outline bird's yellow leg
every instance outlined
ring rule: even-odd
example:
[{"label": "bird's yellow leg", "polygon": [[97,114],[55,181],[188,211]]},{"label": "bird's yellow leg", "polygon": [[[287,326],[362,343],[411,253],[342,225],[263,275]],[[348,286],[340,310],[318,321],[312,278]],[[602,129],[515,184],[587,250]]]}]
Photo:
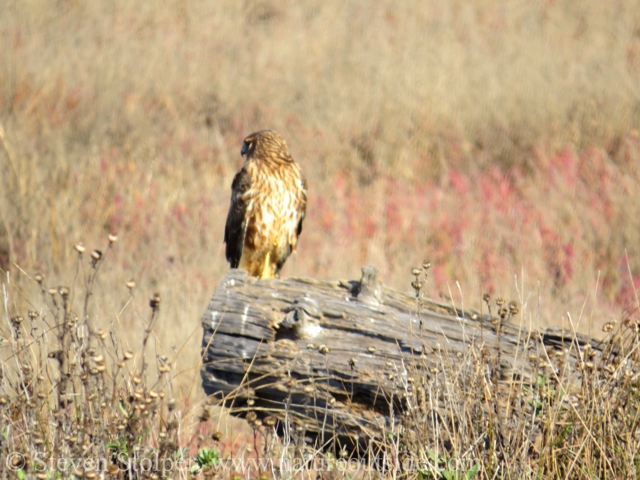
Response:
[{"label": "bird's yellow leg", "polygon": [[261,274],[261,278],[269,278],[269,269],[270,257],[270,253],[269,251],[266,255],[264,262],[263,269],[263,270]]}]

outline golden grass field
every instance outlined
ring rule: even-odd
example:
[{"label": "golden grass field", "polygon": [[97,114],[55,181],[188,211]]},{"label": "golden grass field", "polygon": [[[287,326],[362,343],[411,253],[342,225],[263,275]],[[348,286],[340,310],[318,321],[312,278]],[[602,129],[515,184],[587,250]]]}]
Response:
[{"label": "golden grass field", "polygon": [[[222,240],[232,177],[241,166],[240,145],[246,134],[268,127],[281,133],[309,179],[309,206],[298,251],[286,264],[281,275],[356,279],[365,263],[377,265],[384,283],[410,291],[411,268],[427,259],[433,266],[426,292],[469,308],[480,308],[484,292],[527,303],[531,327],[574,323],[581,332],[598,336],[603,323],[637,315],[640,261],[640,3],[627,1],[505,1],[388,2],[254,0],[129,2],[27,1],[4,0],[0,5],[0,260],[3,266],[5,316],[24,315],[41,301],[34,275],[40,271],[48,287],[81,287],[75,245],[82,241],[88,250],[81,263],[88,270],[88,253],[94,249],[107,250],[107,234],[117,234],[93,287],[88,315],[96,326],[117,330],[127,348],[138,350],[144,336],[149,297],[158,292],[163,300],[153,331],[154,352],[171,357],[181,398],[199,402],[200,315],[227,268]],[[13,357],[6,342],[0,346],[3,362]],[[9,322],[1,322],[0,337],[10,338]],[[132,298],[124,283],[136,280]]]}]

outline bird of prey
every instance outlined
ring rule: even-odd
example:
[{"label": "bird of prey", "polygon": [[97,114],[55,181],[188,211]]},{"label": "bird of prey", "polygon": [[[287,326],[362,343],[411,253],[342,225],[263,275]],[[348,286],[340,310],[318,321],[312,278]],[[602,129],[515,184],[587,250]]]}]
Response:
[{"label": "bird of prey", "polygon": [[283,138],[275,131],[263,130],[251,134],[244,139],[240,155],[246,156],[245,164],[233,179],[230,206],[226,222],[224,238],[226,245],[226,258],[232,268],[245,269],[250,275],[265,278],[276,277],[290,254],[295,251],[305,215],[307,199],[307,185],[300,168],[294,161]]}]

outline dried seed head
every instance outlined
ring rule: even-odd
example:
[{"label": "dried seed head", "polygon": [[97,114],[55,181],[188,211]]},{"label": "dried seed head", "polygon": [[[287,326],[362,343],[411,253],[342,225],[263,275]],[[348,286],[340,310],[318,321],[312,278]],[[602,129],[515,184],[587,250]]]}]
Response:
[{"label": "dried seed head", "polygon": [[356,364],[356,360],[352,357],[350,357],[349,360],[349,364],[351,368],[354,368]]},{"label": "dried seed head", "polygon": [[134,280],[132,279],[130,279],[126,282],[126,286],[129,290],[133,290],[136,286],[136,284]]},{"label": "dried seed head", "polygon": [[275,425],[277,420],[274,416],[269,415],[265,417],[263,421],[264,425],[271,427]]},{"label": "dried seed head", "polygon": [[110,244],[116,243],[118,239],[117,235],[115,234],[109,234],[108,236],[108,240]]},{"label": "dried seed head", "polygon": [[613,322],[609,322],[603,325],[605,326],[602,327],[602,331],[607,333],[612,331],[614,326],[614,324]]},{"label": "dried seed head", "polygon": [[36,273],[34,277],[34,279],[38,284],[42,284],[44,278],[42,274],[40,273]]},{"label": "dried seed head", "polygon": [[250,422],[254,422],[257,418],[257,414],[255,412],[251,411],[249,412],[248,412],[246,416],[246,420]]},{"label": "dried seed head", "polygon": [[153,297],[150,301],[150,306],[153,310],[157,310],[159,307],[161,300],[160,294],[159,293],[155,293]]},{"label": "dried seed head", "polygon": [[103,340],[105,340],[107,336],[107,332],[101,329],[98,329],[96,333],[98,337],[102,339]]},{"label": "dried seed head", "polygon": [[125,360],[129,360],[133,358],[133,353],[130,351],[128,351],[124,353],[124,358]]},{"label": "dried seed head", "polygon": [[51,288],[48,290],[48,294],[52,296],[55,296],[57,294],[57,290],[55,288]]},{"label": "dried seed head", "polygon": [[422,264],[422,266],[424,270],[429,270],[431,267],[431,263],[429,261],[425,260]]},{"label": "dried seed head", "polygon": [[512,315],[517,315],[519,312],[519,307],[517,302],[515,301],[511,301],[508,305],[509,310]]},{"label": "dried seed head", "polygon": [[324,344],[323,344],[318,347],[318,351],[322,354],[326,354],[325,355],[329,352],[329,348]]},{"label": "dried seed head", "polygon": [[416,268],[415,268],[412,270],[412,274],[417,277],[422,273],[420,269]]},{"label": "dried seed head", "polygon": [[376,352],[376,348],[373,346],[369,346],[371,347],[367,347],[369,348],[367,349],[369,353],[373,353],[372,354]]},{"label": "dried seed head", "polygon": [[23,321],[23,317],[21,316],[15,316],[11,318],[11,322],[16,326],[20,325]]},{"label": "dried seed head", "polygon": [[96,355],[98,356],[93,356],[92,359],[94,362],[99,364],[104,362],[104,357],[101,355]]},{"label": "dried seed head", "polygon": [[489,303],[490,299],[490,295],[487,293],[486,292],[483,296],[483,300],[485,303]]},{"label": "dried seed head", "polygon": [[167,404],[169,411],[171,411],[175,409],[176,403],[175,399],[170,399]]},{"label": "dried seed head", "polygon": [[202,412],[199,417],[198,416],[200,422],[204,422],[210,419],[211,415],[208,409],[204,408]]},{"label": "dried seed head", "polygon": [[303,389],[304,393],[310,394],[314,392],[314,387],[310,385],[306,385]]},{"label": "dried seed head", "polygon": [[58,292],[62,298],[63,297],[64,299],[68,298],[70,292],[68,287],[63,286],[59,286],[61,287],[58,287]]},{"label": "dried seed head", "polygon": [[312,350],[316,348],[315,344],[311,343],[309,343],[306,345],[307,349]]},{"label": "dried seed head", "polygon": [[78,242],[74,247],[75,250],[80,254],[84,253],[86,249],[83,243],[82,242]]},{"label": "dried seed head", "polygon": [[29,310],[28,313],[28,317],[32,319],[35,318],[39,317],[39,313],[38,312],[33,310]]},{"label": "dried seed head", "polygon": [[498,307],[501,307],[505,303],[504,299],[501,298],[497,298],[495,302]]}]

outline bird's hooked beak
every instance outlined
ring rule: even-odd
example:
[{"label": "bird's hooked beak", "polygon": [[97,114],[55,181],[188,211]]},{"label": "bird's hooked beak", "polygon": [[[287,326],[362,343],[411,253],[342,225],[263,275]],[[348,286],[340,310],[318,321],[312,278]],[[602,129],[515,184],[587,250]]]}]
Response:
[{"label": "bird's hooked beak", "polygon": [[249,143],[245,141],[242,146],[241,151],[241,156],[243,156],[247,154],[249,147]]}]

